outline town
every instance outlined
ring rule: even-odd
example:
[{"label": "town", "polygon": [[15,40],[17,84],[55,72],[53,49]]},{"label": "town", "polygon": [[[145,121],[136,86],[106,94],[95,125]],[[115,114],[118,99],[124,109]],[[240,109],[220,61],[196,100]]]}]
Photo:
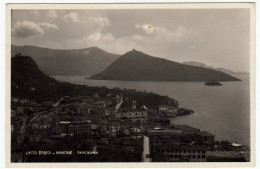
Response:
[{"label": "town", "polygon": [[172,101],[167,104],[155,106],[140,105],[135,99],[126,97],[125,98],[124,93],[119,94],[115,93],[108,93],[104,96],[100,97],[98,92],[94,92],[90,95],[68,96],[64,96],[55,102],[42,102],[16,97],[11,97],[11,140],[12,162],[103,162],[190,162],[249,161],[249,149],[247,146],[225,140],[220,141],[216,140],[215,135],[203,130],[198,129],[184,124],[174,124],[171,119],[176,118],[181,115],[189,115],[194,111],[183,108],[179,108],[177,101]]}]

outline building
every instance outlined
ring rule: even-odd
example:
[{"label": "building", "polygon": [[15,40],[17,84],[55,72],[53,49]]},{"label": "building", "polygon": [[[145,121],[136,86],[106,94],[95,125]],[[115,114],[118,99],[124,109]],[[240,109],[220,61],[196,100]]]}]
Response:
[{"label": "building", "polygon": [[134,126],[132,127],[131,128],[131,132],[134,133],[141,133],[142,131],[140,127]]},{"label": "building", "polygon": [[100,97],[99,96],[97,92],[95,92],[94,94],[93,92],[93,97],[96,98]]},{"label": "building", "polygon": [[216,137],[212,134],[205,131],[199,131],[201,132],[196,132],[195,135],[197,142],[202,143],[210,143],[214,142],[215,138]]},{"label": "building", "polygon": [[177,113],[178,109],[179,108],[175,106],[163,105],[159,105],[158,108],[158,114],[173,114],[173,115]]},{"label": "building", "polygon": [[164,128],[160,130],[152,129],[148,131],[149,140],[150,144],[150,152],[156,152],[158,151],[158,147],[166,143],[175,142],[179,144],[203,144],[208,145],[208,143],[210,143],[214,142],[214,135],[211,134],[207,132],[202,132],[198,129],[185,125],[173,125],[175,126],[167,125],[169,126],[164,126]]},{"label": "building", "polygon": [[177,143],[181,143],[182,132],[178,130],[168,130],[164,129],[162,130],[152,129],[148,131],[149,141],[149,145],[150,153],[152,154],[157,152],[158,151],[158,147],[166,143],[171,143],[175,142]]},{"label": "building", "polygon": [[108,127],[110,129],[108,130],[114,133],[118,132],[119,130],[120,132],[120,123],[116,121],[114,121],[110,123]]},{"label": "building", "polygon": [[92,125],[91,121],[87,120],[82,120],[84,121],[62,121],[58,122],[57,130],[57,134],[65,135],[76,134],[92,134]]},{"label": "building", "polygon": [[142,108],[136,108],[136,101],[133,101],[133,103],[132,108],[120,108],[116,111],[115,116],[116,119],[130,119],[135,122],[139,121],[140,122],[142,123],[147,122],[147,113],[146,109]]},{"label": "building", "polygon": [[133,101],[132,109],[136,109],[136,101]]},{"label": "building", "polygon": [[115,113],[115,118],[126,118],[130,119],[137,118],[147,117],[147,114],[145,110],[143,109],[134,109],[122,108],[124,109],[119,109],[117,113]]},{"label": "building", "polygon": [[147,117],[147,113],[146,110],[142,109],[131,109],[126,108],[122,109],[119,109],[115,114],[115,118],[118,119],[129,119],[134,122],[146,123],[148,121]]},{"label": "building", "polygon": [[158,152],[164,155],[165,157],[165,161],[174,162],[206,162],[207,160],[207,153],[209,150],[209,148],[205,145],[181,145],[167,144],[163,144],[163,145],[158,147]]}]

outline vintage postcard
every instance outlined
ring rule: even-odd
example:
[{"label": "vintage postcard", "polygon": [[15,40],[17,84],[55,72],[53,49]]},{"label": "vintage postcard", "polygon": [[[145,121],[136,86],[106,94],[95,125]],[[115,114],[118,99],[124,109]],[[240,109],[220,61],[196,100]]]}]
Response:
[{"label": "vintage postcard", "polygon": [[255,3],[162,3],[160,4],[7,4],[6,9],[6,150],[6,167],[121,167],[251,167],[255,165],[255,71]]}]

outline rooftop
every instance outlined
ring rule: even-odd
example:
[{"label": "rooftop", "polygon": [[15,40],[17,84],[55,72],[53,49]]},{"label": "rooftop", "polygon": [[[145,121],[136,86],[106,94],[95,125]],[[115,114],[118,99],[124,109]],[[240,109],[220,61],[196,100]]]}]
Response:
[{"label": "rooftop", "polygon": [[157,148],[164,150],[200,150],[201,152],[201,150],[205,151],[210,149],[205,145],[179,145],[167,143]]},{"label": "rooftop", "polygon": [[179,125],[174,125],[175,128],[180,130],[184,130],[182,131],[186,130],[199,131],[201,130],[187,125],[183,125],[177,124]]},{"label": "rooftop", "polygon": [[117,111],[120,113],[124,113],[133,112],[138,112],[147,111],[145,109],[139,108],[135,109],[129,108],[121,108]]},{"label": "rooftop", "polygon": [[170,133],[175,134],[179,134],[183,132],[179,130],[176,130],[166,129],[160,130],[152,129],[147,132],[152,133],[163,133],[161,134],[168,133],[169,134]]}]

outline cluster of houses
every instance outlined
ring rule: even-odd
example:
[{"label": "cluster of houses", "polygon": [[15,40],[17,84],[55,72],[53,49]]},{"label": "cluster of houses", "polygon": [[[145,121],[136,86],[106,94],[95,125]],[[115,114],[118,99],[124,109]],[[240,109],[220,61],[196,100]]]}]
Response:
[{"label": "cluster of houses", "polygon": [[[148,121],[146,108],[136,108],[136,101],[132,101],[132,108],[122,108],[121,105],[123,102],[123,97],[118,95],[112,96],[108,95],[107,98],[99,98],[98,93],[94,93],[93,96],[87,96],[69,97],[65,96],[55,103],[47,102],[39,103],[29,100],[20,100],[16,98],[12,98],[12,103],[13,119],[22,118],[17,116],[21,112],[27,121],[26,125],[28,136],[31,140],[40,140],[35,138],[40,138],[56,136],[62,137],[70,135],[91,135],[95,134],[99,136],[109,134],[113,136],[120,132],[121,134],[128,135],[135,135],[144,131],[144,124]],[[13,120],[12,127],[16,128],[21,125],[14,122],[17,120]],[[12,134],[21,133],[18,129]],[[29,110],[25,117],[24,115],[26,110]]]},{"label": "cluster of houses", "polygon": [[61,135],[74,134],[79,135],[87,135],[95,133],[99,135],[104,135],[109,133],[114,134],[120,132],[126,135],[136,133],[140,133],[144,130],[143,127],[148,118],[147,117],[147,113],[145,109],[140,108],[136,109],[136,103],[134,100],[132,108],[120,108],[119,104],[121,104],[120,100],[113,107],[111,102],[107,101],[98,101],[93,103],[93,107],[89,108],[87,112],[83,112],[85,113],[80,119],[74,118],[70,120],[63,120],[62,116],[61,119],[57,121],[56,125],[55,125],[54,129],[56,129],[56,134]]},{"label": "cluster of houses", "polygon": [[[55,103],[49,102],[37,103],[31,100],[12,98],[12,141],[13,145],[22,144],[26,133],[27,140],[35,143],[44,141],[48,142],[54,142],[58,140],[70,139],[70,143],[73,139],[85,140],[100,149],[118,151],[118,147],[123,151],[133,152],[133,150],[142,149],[143,143],[143,135],[149,136],[149,152],[154,161],[165,161],[180,162],[187,161],[198,162],[207,161],[208,153],[212,151],[212,147],[215,141],[215,135],[186,125],[171,124],[171,120],[167,117],[179,115],[180,112],[177,106],[169,105],[161,105],[155,108],[148,109],[144,105],[138,107],[136,101],[125,98],[121,95],[114,95],[108,94],[106,98],[100,98],[96,92],[91,96],[63,97]],[[127,101],[131,107],[121,106]]]}]

